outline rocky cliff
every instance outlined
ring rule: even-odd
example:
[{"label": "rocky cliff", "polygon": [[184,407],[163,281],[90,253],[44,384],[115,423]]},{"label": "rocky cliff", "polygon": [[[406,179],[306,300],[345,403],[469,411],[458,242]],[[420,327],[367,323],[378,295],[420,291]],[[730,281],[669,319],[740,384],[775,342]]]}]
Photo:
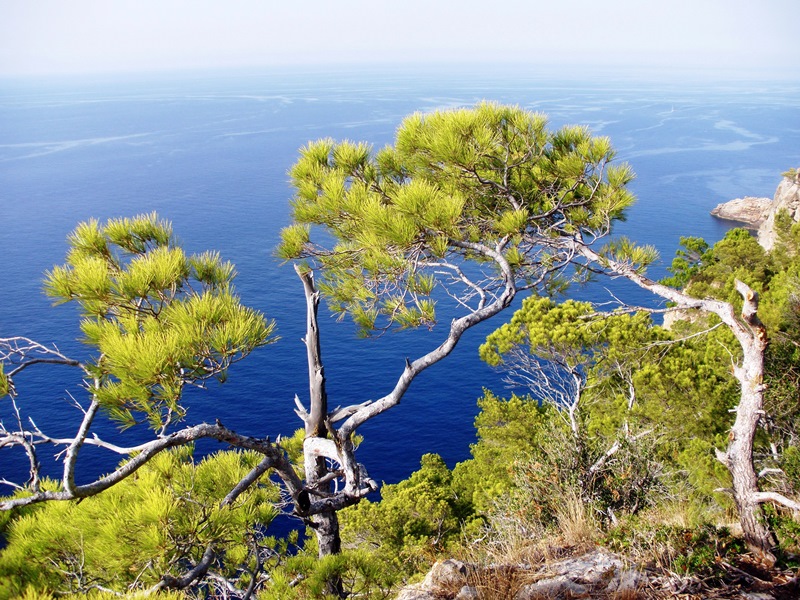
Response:
[{"label": "rocky cliff", "polygon": [[758,230],[758,241],[767,250],[771,250],[775,244],[776,236],[774,225],[775,215],[782,210],[787,211],[796,222],[800,221],[800,168],[786,173],[776,189],[773,199],[750,197],[740,198],[718,205],[710,213],[717,218],[736,222],[748,228]]},{"label": "rocky cliff", "polygon": [[800,168],[786,174],[778,186],[768,212],[767,217],[758,230],[758,241],[768,251],[772,249],[776,241],[776,233],[774,227],[775,216],[779,211],[784,210],[788,212],[796,223],[800,220]]},{"label": "rocky cliff", "polygon": [[717,561],[713,576],[681,575],[655,561],[645,565],[635,566],[623,558],[603,548],[595,547],[564,558],[537,565],[531,564],[479,566],[450,559],[436,563],[421,583],[409,586],[400,591],[394,600],[534,600],[580,598],[593,599],[644,599],[706,598],[756,600],[795,600],[800,597],[800,580],[793,569],[767,571],[747,555]]}]

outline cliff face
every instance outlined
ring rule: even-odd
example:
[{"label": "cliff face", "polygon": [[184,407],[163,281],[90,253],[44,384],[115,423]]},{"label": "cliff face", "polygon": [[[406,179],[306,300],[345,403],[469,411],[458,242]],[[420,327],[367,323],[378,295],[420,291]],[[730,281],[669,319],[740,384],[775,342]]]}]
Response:
[{"label": "cliff face", "polygon": [[711,211],[712,215],[721,219],[736,222],[749,229],[757,230],[759,243],[768,251],[774,247],[776,240],[776,234],[774,228],[775,215],[780,211],[785,210],[791,215],[795,222],[800,221],[800,168],[786,174],[778,186],[773,199],[752,197],[739,198],[719,205]]},{"label": "cliff face", "polygon": [[779,211],[784,210],[790,214],[795,222],[800,221],[800,169],[796,169],[793,175],[785,176],[778,186],[773,200],[767,213],[767,217],[758,230],[758,242],[768,251],[774,247],[776,240],[774,225],[775,216]]}]

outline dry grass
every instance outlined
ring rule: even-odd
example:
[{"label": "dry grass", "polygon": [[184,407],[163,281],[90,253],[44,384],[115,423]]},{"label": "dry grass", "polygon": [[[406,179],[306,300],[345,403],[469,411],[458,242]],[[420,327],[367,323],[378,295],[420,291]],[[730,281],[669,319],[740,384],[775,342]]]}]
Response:
[{"label": "dry grass", "polygon": [[503,565],[476,569],[468,579],[470,585],[476,589],[479,600],[512,600],[518,592],[530,579],[528,572],[517,567]]},{"label": "dry grass", "polygon": [[572,547],[583,547],[592,545],[600,536],[600,528],[592,513],[592,509],[585,504],[577,494],[568,493],[563,496],[563,501],[556,514],[558,525],[564,545]]},{"label": "dry grass", "polygon": [[[529,518],[531,513],[518,505],[497,506],[480,540],[464,540],[458,560],[475,566],[467,575],[467,584],[475,589],[480,600],[499,600],[512,599],[526,585],[542,577],[537,574],[543,566],[564,558],[582,555],[598,545],[606,547],[655,578],[644,583],[641,589],[606,592],[594,591],[590,597],[614,600],[639,600],[670,597],[669,578],[678,576],[686,565],[687,549],[695,547],[693,536],[706,528],[710,514],[721,518],[725,515],[685,503],[674,502],[652,509],[630,520],[624,519],[619,526],[604,532],[591,507],[583,503],[577,494],[564,493],[556,513],[556,526],[550,528]],[[700,549],[714,559],[714,540],[703,541]],[[700,568],[709,560],[698,554]]]}]

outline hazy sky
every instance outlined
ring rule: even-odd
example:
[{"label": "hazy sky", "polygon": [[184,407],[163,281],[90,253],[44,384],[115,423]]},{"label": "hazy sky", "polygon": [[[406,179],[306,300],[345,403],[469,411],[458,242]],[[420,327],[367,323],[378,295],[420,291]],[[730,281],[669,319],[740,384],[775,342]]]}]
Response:
[{"label": "hazy sky", "polygon": [[393,0],[97,0],[0,0],[0,75],[140,71],[158,69],[337,63],[502,62],[559,65],[712,67],[716,69],[773,69],[800,76],[800,44],[797,0]]}]

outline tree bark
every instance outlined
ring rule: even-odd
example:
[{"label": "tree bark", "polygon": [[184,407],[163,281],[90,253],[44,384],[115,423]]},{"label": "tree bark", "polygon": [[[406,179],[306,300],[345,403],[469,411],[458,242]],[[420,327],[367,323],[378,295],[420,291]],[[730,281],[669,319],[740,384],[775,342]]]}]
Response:
[{"label": "tree bark", "polygon": [[739,331],[734,331],[742,346],[743,354],[741,365],[734,367],[734,375],[740,383],[741,395],[736,411],[736,418],[729,434],[729,442],[726,452],[722,457],[732,476],[734,498],[747,544],[766,563],[772,565],[776,561],[773,551],[777,544],[775,536],[765,523],[759,497],[758,478],[753,462],[753,445],[760,417],[763,412],[763,395],[764,353],[767,342],[766,330],[757,317],[757,294],[743,283],[737,280],[736,288],[744,300]]},{"label": "tree bark", "polygon": [[[306,299],[307,319],[306,335],[304,341],[307,350],[310,404],[308,413],[304,416],[306,441],[315,438],[326,439],[329,434],[327,425],[328,407],[317,317],[320,298],[320,293],[314,287],[313,272],[294,266],[303,284]],[[314,531],[318,546],[318,554],[319,558],[340,553],[341,549],[340,527],[336,510],[330,509],[310,516],[311,527]],[[332,481],[325,479],[329,472],[325,457],[310,451],[311,444],[304,444],[304,466],[306,482],[306,492],[315,495],[328,496],[332,490]],[[327,583],[327,593],[341,597],[345,597],[341,579],[336,577]]]}]

